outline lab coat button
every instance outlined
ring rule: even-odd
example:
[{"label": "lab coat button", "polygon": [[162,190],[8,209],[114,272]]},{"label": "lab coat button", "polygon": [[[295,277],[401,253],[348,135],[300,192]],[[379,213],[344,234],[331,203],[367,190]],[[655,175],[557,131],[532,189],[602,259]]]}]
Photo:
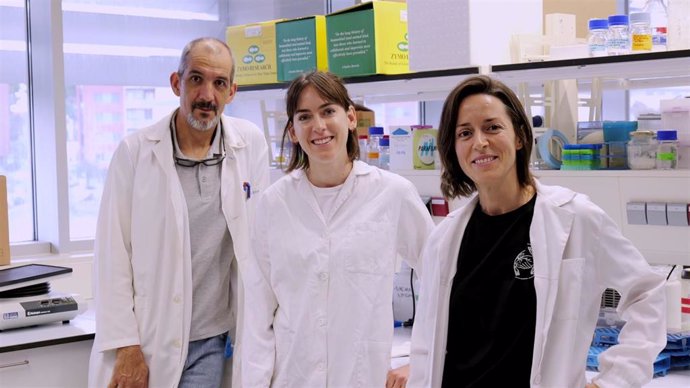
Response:
[{"label": "lab coat button", "polygon": [[320,318],[318,321],[318,325],[322,327],[327,325],[326,324],[327,322],[325,318]]},{"label": "lab coat button", "polygon": [[320,272],[319,278],[324,281],[328,279],[328,277],[329,277],[327,273],[323,272],[321,274]]},{"label": "lab coat button", "polygon": [[174,297],[173,300],[174,303],[179,304],[181,301],[181,297],[178,295]]},{"label": "lab coat button", "polygon": [[324,371],[325,369],[325,364],[323,363],[319,363],[317,367],[319,371]]},{"label": "lab coat button", "polygon": [[176,339],[175,341],[174,339],[173,346],[177,348],[181,348],[181,341],[178,339]]}]

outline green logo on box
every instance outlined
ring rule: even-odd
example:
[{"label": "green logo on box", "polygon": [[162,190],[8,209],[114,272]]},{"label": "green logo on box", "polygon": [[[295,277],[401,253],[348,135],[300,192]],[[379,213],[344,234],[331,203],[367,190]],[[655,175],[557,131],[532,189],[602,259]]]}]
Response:
[{"label": "green logo on box", "polygon": [[249,47],[248,50],[249,53],[254,54],[258,53],[260,50],[258,46],[254,45],[253,45]]},{"label": "green logo on box", "polygon": [[250,64],[253,60],[253,59],[252,55],[244,55],[242,61],[246,64]]}]

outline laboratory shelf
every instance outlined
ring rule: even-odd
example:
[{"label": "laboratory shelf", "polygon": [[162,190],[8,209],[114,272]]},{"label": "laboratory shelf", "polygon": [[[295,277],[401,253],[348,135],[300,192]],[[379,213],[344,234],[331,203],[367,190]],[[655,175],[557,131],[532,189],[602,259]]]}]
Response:
[{"label": "laboratory shelf", "polygon": [[616,56],[569,59],[512,64],[496,65],[491,66],[491,73],[507,83],[540,82],[550,80],[600,78],[618,80],[621,88],[651,87],[662,83],[666,80],[674,85],[685,85],[690,84],[690,49],[659,52],[641,53]]},{"label": "laboratory shelf", "polygon": [[[359,98],[366,97],[368,102],[374,99],[380,101],[425,100],[445,98],[450,89],[468,76],[475,75],[481,73],[478,66],[462,68],[408,73],[404,74],[386,75],[379,74],[364,76],[347,77],[343,79],[352,98]],[[238,86],[237,100],[244,101],[270,99],[284,99],[289,82],[280,83],[253,85]]]}]

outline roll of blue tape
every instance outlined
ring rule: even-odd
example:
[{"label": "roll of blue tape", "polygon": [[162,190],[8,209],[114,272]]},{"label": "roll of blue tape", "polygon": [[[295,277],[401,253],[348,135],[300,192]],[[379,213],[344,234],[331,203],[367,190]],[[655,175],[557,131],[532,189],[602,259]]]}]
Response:
[{"label": "roll of blue tape", "polygon": [[551,143],[554,141],[559,142],[561,148],[568,143],[566,136],[560,131],[553,129],[549,129],[537,139],[537,145],[539,153],[543,161],[552,169],[559,169],[562,163],[561,160],[551,153]]}]

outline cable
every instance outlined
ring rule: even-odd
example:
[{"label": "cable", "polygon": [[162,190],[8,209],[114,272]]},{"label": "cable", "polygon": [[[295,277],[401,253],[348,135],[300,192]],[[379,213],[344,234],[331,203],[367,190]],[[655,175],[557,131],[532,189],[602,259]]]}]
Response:
[{"label": "cable", "polygon": [[671,275],[675,269],[676,268],[676,264],[675,266],[674,264],[666,279],[666,281],[668,281]]},{"label": "cable", "polygon": [[409,320],[402,322],[401,326],[405,327],[409,327],[413,325],[416,313],[416,303],[414,289],[413,281],[414,275],[414,271],[410,266],[410,285],[411,289],[412,307],[413,311],[412,312],[412,316]]}]

